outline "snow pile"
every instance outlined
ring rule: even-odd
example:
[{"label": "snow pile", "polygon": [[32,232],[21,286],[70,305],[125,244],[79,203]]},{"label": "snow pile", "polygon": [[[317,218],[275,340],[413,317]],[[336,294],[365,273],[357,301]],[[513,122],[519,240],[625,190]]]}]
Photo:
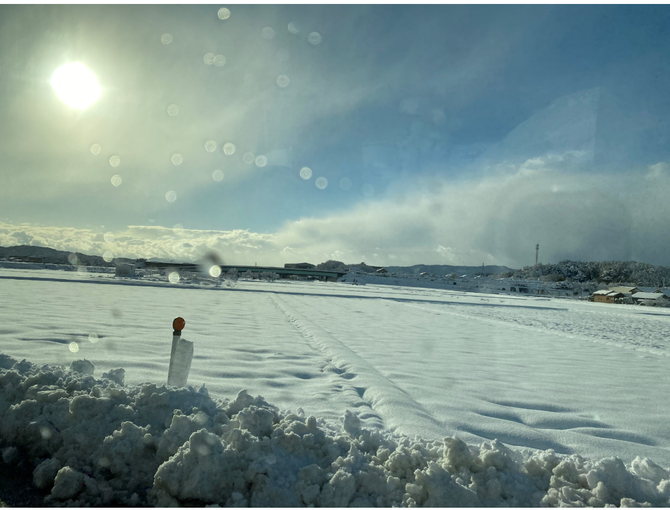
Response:
[{"label": "snow pile", "polygon": [[74,361],[69,369],[45,365],[41,367],[0,354],[0,437],[4,463],[30,462],[34,467],[34,486],[51,491],[44,504],[57,506],[174,505],[279,506],[553,506],[610,505],[632,506],[638,503],[670,506],[670,474],[649,460],[637,458],[628,467],[616,457],[593,462],[576,455],[562,456],[550,451],[511,450],[496,440],[473,447],[453,437],[431,443],[363,429],[357,415],[347,411],[340,431],[325,421],[283,411],[242,390],[233,401],[214,401],[205,388],[174,389],[148,384],[123,387],[123,370],[110,371],[97,381],[92,375],[94,368],[88,361]]}]

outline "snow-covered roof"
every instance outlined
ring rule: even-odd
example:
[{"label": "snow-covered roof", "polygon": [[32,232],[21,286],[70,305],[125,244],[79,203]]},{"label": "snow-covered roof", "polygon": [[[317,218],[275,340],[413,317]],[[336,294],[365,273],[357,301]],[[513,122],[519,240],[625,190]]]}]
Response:
[{"label": "snow-covered roof", "polygon": [[665,294],[661,293],[647,292],[639,292],[632,295],[633,299],[648,299],[655,300],[661,298],[666,298]]},{"label": "snow-covered roof", "polygon": [[602,289],[604,290],[599,290],[594,292],[593,294],[596,295],[600,295],[617,296],[623,294],[620,292],[615,291],[608,289]]},{"label": "snow-covered roof", "polygon": [[611,287],[610,290],[620,292],[624,294],[630,294],[639,291],[640,291],[644,290],[638,287],[624,286],[617,286],[615,287]]}]

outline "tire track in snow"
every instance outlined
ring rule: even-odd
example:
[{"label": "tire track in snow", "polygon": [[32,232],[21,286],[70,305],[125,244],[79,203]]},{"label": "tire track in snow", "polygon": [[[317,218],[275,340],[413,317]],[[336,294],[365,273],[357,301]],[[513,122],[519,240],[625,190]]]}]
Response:
[{"label": "tire track in snow", "polygon": [[[419,403],[365,360],[346,346],[336,338],[292,307],[285,300],[274,294],[272,298],[273,304],[284,313],[288,321],[298,330],[301,335],[321,350],[329,362],[336,367],[334,372],[338,374],[340,379],[351,386],[362,400],[368,404],[373,412],[379,417],[378,427],[403,434],[415,429],[422,421],[426,422],[426,428],[442,427],[441,422],[435,418]],[[362,419],[366,419],[365,413],[356,413]],[[369,427],[370,422],[364,424]]]}]

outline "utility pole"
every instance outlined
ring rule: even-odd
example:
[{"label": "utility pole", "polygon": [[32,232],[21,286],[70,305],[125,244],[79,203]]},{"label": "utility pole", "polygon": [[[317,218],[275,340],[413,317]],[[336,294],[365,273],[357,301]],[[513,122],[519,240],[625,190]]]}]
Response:
[{"label": "utility pole", "polygon": [[539,246],[539,244],[540,243],[536,244],[536,260],[535,264],[537,267],[538,263]]}]

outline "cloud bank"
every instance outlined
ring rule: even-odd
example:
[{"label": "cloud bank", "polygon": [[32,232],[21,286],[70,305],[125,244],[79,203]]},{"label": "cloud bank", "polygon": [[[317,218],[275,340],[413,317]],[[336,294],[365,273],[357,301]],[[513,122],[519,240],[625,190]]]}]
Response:
[{"label": "cloud bank", "polygon": [[375,265],[450,264],[459,265],[499,264],[517,268],[534,263],[536,242],[540,244],[540,261],[547,263],[566,259],[585,260],[631,260],[670,266],[667,219],[670,215],[670,164],[662,162],[646,168],[615,175],[577,173],[565,168],[564,157],[530,159],[504,175],[491,176],[479,181],[450,182],[426,178],[402,194],[361,204],[345,212],[287,222],[275,233],[258,233],[245,230],[193,230],[155,226],[130,226],[122,230],[109,232],[28,224],[0,223],[0,245],[26,244],[94,254],[110,251],[116,257],[139,257],[175,260],[195,260],[211,250],[219,251],[226,264],[282,265],[287,262],[308,261],[316,263],[331,259],[352,263],[364,262]]}]

